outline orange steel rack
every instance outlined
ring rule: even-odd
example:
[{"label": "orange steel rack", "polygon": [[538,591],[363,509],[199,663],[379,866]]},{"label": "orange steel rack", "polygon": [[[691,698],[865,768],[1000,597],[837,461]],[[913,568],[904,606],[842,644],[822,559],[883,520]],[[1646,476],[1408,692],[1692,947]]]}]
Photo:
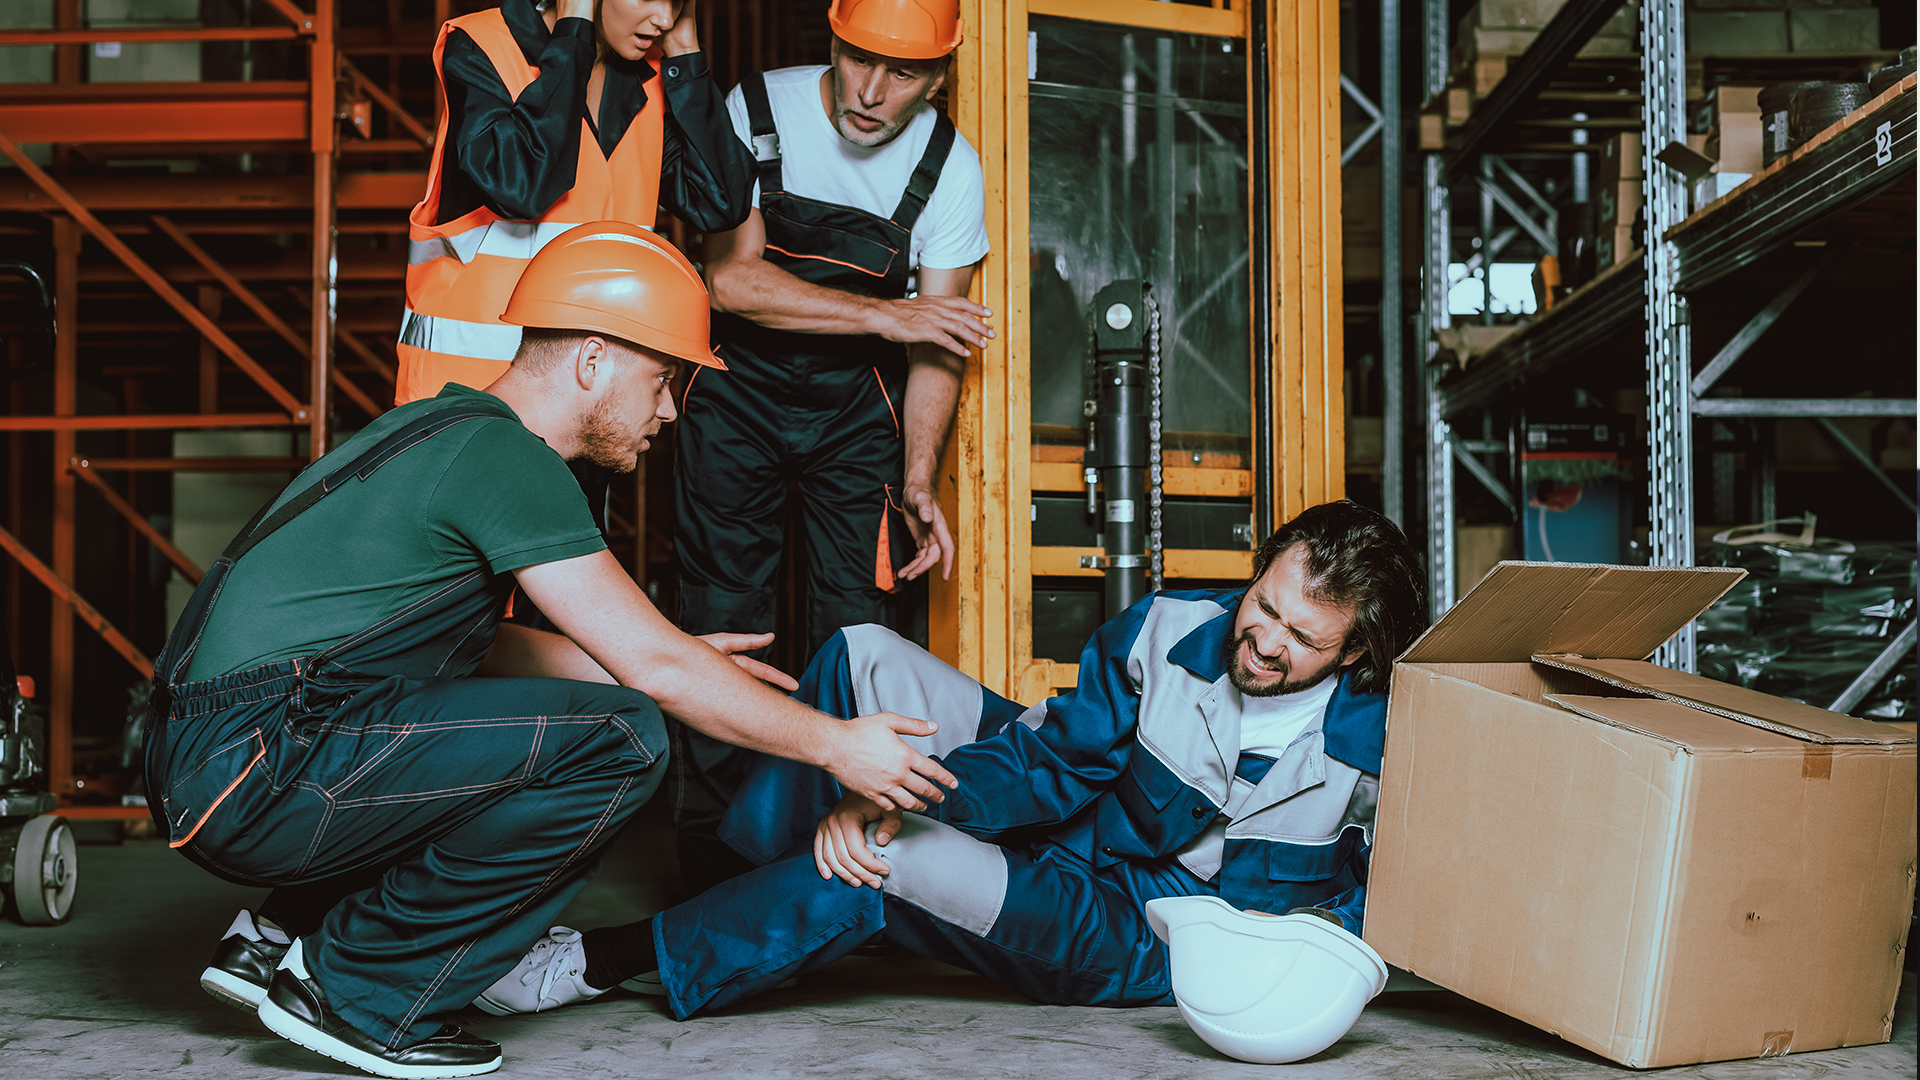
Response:
[{"label": "orange steel rack", "polygon": [[[440,23],[498,0],[433,0],[431,22],[408,0],[241,0],[254,25],[103,29],[84,26],[82,0],[55,0],[54,28],[0,31],[0,46],[53,46],[54,80],[41,84],[0,83],[0,154],[16,168],[0,171],[0,255],[31,244],[50,251],[56,322],[50,404],[32,408],[22,383],[13,384],[0,426],[6,437],[6,509],[1,531],[9,640],[44,650],[51,785],[67,817],[141,818],[145,808],[100,805],[75,753],[76,701],[83,682],[122,682],[122,673],[80,669],[82,625],[125,661],[125,682],[152,675],[152,661],[136,641],[157,647],[167,628],[135,622],[135,603],[95,605],[74,585],[83,558],[122,541],[129,567],[147,550],[196,584],[203,571],[149,518],[156,474],[295,471],[327,450],[333,425],[344,417],[356,427],[391,402],[397,332],[404,291],[406,213],[422,193],[439,107],[429,56]],[[819,11],[772,0],[699,0],[702,40],[717,81],[729,88],[746,72],[826,59],[827,30]],[[118,83],[85,81],[83,49],[104,43],[239,43],[303,54],[305,77],[238,81]],[[304,457],[172,457],[137,447],[146,432],[275,427],[307,437]],[[671,461],[658,452],[613,509],[611,544],[631,551],[632,571],[645,585],[648,563],[666,557],[665,506],[647,506],[647,472],[670,476]],[[241,154],[290,161],[284,169],[221,175],[107,175],[116,161]],[[147,386],[183,373],[138,354],[198,341],[197,400],[187,408],[146,409]],[[266,262],[225,257],[220,246],[239,238],[305,238],[306,248]],[[0,321],[0,362],[19,367],[34,329]],[[87,404],[88,383],[118,377],[125,388],[116,413]],[[52,595],[45,623],[24,614],[21,588],[32,580]],[[81,439],[104,432],[120,436],[125,448],[110,455],[82,452]],[[114,514],[113,536],[83,527],[102,505]],[[690,250],[698,240],[675,221],[664,221],[668,236]],[[52,161],[39,166],[22,147],[52,143]],[[46,473],[27,469],[51,442]]]},{"label": "orange steel rack", "polygon": [[[10,639],[23,643],[19,600],[22,570],[53,594],[45,643],[50,777],[53,791],[67,805],[82,791],[75,772],[76,620],[98,634],[141,677],[153,673],[149,656],[74,587],[81,549],[104,538],[80,535],[75,515],[83,487],[123,519],[129,530],[195,583],[202,571],[136,508],[138,475],[197,469],[288,471],[306,460],[88,456],[76,444],[82,431],[138,431],[250,427],[305,431],[310,458],[326,452],[337,405],[376,417],[390,398],[392,318],[383,325],[343,325],[336,319],[343,283],[367,277],[397,281],[404,265],[370,275],[342,265],[337,243],[340,208],[385,211],[379,232],[404,231],[404,212],[424,187],[421,170],[340,174],[342,154],[421,152],[432,144],[425,124],[406,113],[392,92],[365,76],[342,47],[337,0],[266,0],[254,10],[278,16],[271,25],[85,29],[79,0],[57,0],[55,29],[0,31],[0,45],[54,45],[55,82],[0,85],[0,151],[18,170],[0,181],[0,214],[43,225],[7,227],[1,244],[27,246],[49,233],[55,321],[51,411],[29,412],[18,385],[0,427],[9,434],[9,515],[0,542],[9,555]],[[123,414],[82,416],[81,356],[105,335],[132,335],[134,342],[180,334],[179,322],[132,314],[156,296],[201,339],[201,388],[198,412],[144,413],[136,376],[164,373],[130,364]],[[307,78],[298,81],[121,83],[81,81],[82,46],[102,42],[273,42],[304,53]],[[227,153],[305,155],[308,168],[280,175],[149,177],[86,175],[116,158],[158,158]],[[26,439],[51,437],[50,555],[42,560],[21,540]],[[296,265],[227,267],[201,246],[209,235],[305,233],[308,251]],[[224,410],[218,371],[237,368],[248,382],[245,410]],[[370,136],[376,102],[391,114],[386,126],[401,136],[342,147],[343,131]],[[388,385],[368,390],[334,363],[337,344]],[[293,365],[268,361],[265,335],[284,343],[299,360]],[[144,808],[78,807],[88,816],[145,816]],[[53,143],[53,163],[42,168],[21,147]],[[156,263],[154,239],[164,239],[181,261]],[[222,319],[228,296],[253,319]],[[112,261],[81,263],[90,245],[106,251]]]}]

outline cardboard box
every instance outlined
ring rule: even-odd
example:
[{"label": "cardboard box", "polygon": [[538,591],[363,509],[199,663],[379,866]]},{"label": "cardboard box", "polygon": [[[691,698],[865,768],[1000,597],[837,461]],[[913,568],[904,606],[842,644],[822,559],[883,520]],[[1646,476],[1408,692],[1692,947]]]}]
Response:
[{"label": "cardboard box", "polygon": [[1689,56],[1735,57],[1779,55],[1789,53],[1789,42],[1787,12],[1780,10],[1748,10],[1744,11],[1691,11],[1687,13],[1686,28]]},{"label": "cardboard box", "polygon": [[1514,528],[1510,525],[1455,525],[1456,594],[1463,594],[1502,561],[1511,559],[1515,553]]},{"label": "cardboard box", "polygon": [[1465,66],[1480,57],[1493,56],[1513,57],[1524,54],[1538,36],[1538,29],[1476,27],[1464,27],[1456,37],[1454,46],[1461,60],[1456,66]]},{"label": "cardboard box", "polygon": [[[1454,70],[1460,70],[1472,64],[1495,58],[1509,60],[1524,54],[1540,33],[1535,29],[1478,27],[1463,29],[1456,38],[1452,53]],[[1636,34],[1595,33],[1576,54],[1582,58],[1621,57],[1638,55],[1638,39]]]},{"label": "cardboard box", "polygon": [[1462,20],[1461,27],[1476,27],[1480,26],[1543,29],[1565,4],[1565,0],[1480,0]]},{"label": "cardboard box", "polygon": [[1791,47],[1794,52],[1854,54],[1875,51],[1880,47],[1879,11],[1873,8],[1823,9],[1796,7],[1788,12]]},{"label": "cardboard box", "polygon": [[1619,181],[1595,188],[1594,196],[1597,226],[1603,230],[1618,227],[1631,227],[1643,204],[1642,180],[1634,179]]},{"label": "cardboard box", "polygon": [[1705,154],[1716,161],[1714,172],[1754,174],[1762,171],[1763,119],[1758,102],[1759,86],[1736,86],[1722,85],[1713,91],[1709,104],[1711,123]]},{"label": "cardboard box", "polygon": [[1598,265],[1603,269],[1625,260],[1635,249],[1633,238],[1634,230],[1632,224],[1625,224],[1603,230],[1596,242],[1596,254]]},{"label": "cardboard box", "polygon": [[1629,180],[1638,183],[1644,176],[1641,135],[1637,130],[1617,134],[1603,143],[1595,171],[1595,186],[1602,189]]},{"label": "cardboard box", "polygon": [[1694,180],[1691,190],[1691,207],[1693,212],[1697,212],[1727,196],[1751,179],[1753,174],[1748,173],[1715,171]]},{"label": "cardboard box", "polygon": [[[1566,0],[1480,0],[1460,21],[1456,28],[1456,37],[1463,36],[1468,30],[1481,27],[1494,28],[1542,30],[1563,8]],[[1636,2],[1622,5],[1596,33],[1615,36],[1633,36],[1637,34],[1639,6]]]},{"label": "cardboard box", "polygon": [[1888,1041],[1912,909],[1916,792],[1914,737],[1907,732],[1644,663],[1646,655],[1745,576],[1732,568],[1663,568],[1501,563],[1395,663],[1365,921],[1365,939],[1389,962],[1627,1066],[1649,1068]]}]

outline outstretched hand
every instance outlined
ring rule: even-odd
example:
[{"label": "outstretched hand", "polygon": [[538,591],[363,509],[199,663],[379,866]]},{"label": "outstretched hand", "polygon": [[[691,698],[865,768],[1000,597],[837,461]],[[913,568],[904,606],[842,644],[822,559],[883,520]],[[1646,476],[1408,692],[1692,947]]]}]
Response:
[{"label": "outstretched hand", "polygon": [[878,856],[865,842],[865,827],[878,821],[875,843],[883,847],[900,831],[901,811],[884,809],[862,795],[847,795],[818,824],[814,841],[815,864],[823,879],[837,877],[853,886],[881,887],[880,878],[890,873],[886,861]]},{"label": "outstretched hand", "polygon": [[733,659],[734,663],[754,677],[777,688],[791,692],[798,688],[798,682],[788,674],[772,666],[742,654],[771,644],[775,637],[773,633],[755,634],[716,633],[700,636],[701,640]]},{"label": "outstretched hand", "polygon": [[940,788],[956,789],[959,781],[938,762],[911,749],[899,735],[932,735],[938,728],[937,724],[890,713],[875,713],[832,726],[835,742],[826,758],[826,767],[847,791],[864,796],[885,810],[923,810],[929,802],[943,802],[946,794]]}]

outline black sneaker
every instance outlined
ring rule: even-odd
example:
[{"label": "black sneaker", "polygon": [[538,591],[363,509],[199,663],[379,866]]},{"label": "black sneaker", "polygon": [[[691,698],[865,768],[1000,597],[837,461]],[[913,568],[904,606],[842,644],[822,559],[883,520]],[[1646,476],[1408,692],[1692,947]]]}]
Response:
[{"label": "black sneaker", "polygon": [[289,946],[266,939],[252,912],[242,909],[216,948],[209,964],[200,977],[201,987],[218,1001],[253,1014],[266,998],[270,982]]},{"label": "black sneaker", "polygon": [[275,974],[258,1014],[262,1022],[275,1033],[303,1047],[372,1074],[402,1080],[430,1080],[477,1075],[496,1071],[502,1064],[500,1045],[469,1034],[454,1026],[445,1025],[429,1039],[395,1051],[365,1035],[332,1012],[322,988],[305,969],[300,941],[289,948],[280,970]]}]

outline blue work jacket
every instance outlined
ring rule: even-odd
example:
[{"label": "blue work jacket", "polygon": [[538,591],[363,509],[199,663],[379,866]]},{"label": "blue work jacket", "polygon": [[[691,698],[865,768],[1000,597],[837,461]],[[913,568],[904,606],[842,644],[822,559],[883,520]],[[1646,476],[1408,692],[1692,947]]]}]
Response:
[{"label": "blue work jacket", "polygon": [[1257,785],[1235,780],[1243,699],[1228,677],[1240,591],[1156,592],[1101,628],[1082,651],[1077,688],[1039,704],[992,736],[951,750],[940,760],[960,781],[959,789],[925,813],[982,839],[997,840],[1016,830],[1038,830],[1098,868],[1174,859],[1237,907],[1276,913],[1307,905],[1331,909],[1351,932],[1360,932],[1386,716],[1386,695],[1353,693],[1345,671],[1321,718],[1293,741]]}]

